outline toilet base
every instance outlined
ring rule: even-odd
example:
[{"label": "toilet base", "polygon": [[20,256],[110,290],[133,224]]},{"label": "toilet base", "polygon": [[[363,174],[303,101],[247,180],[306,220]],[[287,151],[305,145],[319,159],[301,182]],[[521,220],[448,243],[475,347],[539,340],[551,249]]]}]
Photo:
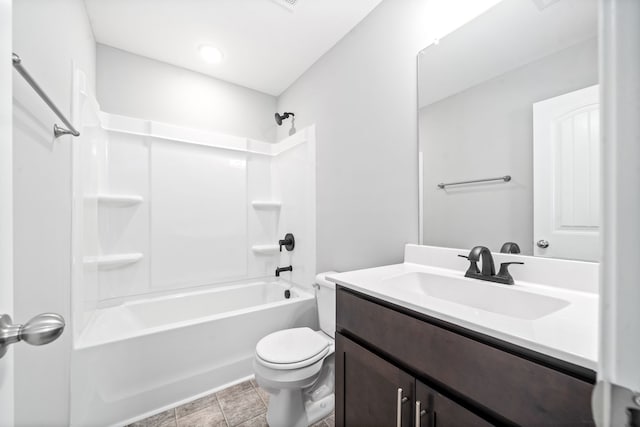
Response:
[{"label": "toilet base", "polygon": [[278,390],[277,394],[271,394],[266,417],[270,427],[307,427],[326,417],[333,411],[335,404],[334,394],[330,394],[317,401],[309,400],[303,403],[303,392],[300,390]]},{"label": "toilet base", "polygon": [[328,416],[334,409],[335,405],[335,397],[333,393],[327,396],[326,396],[318,401],[307,401],[305,407],[306,405],[306,414],[308,422],[308,425],[312,425],[324,418]]},{"label": "toilet base", "polygon": [[266,419],[270,427],[306,427],[310,426],[307,420],[303,398],[301,389],[281,389],[270,395]]}]

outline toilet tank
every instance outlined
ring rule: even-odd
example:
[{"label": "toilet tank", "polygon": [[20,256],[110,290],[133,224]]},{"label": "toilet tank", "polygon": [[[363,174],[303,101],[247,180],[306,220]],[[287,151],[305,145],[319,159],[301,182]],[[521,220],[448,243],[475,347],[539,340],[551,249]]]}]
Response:
[{"label": "toilet tank", "polygon": [[329,272],[321,273],[316,276],[316,284],[318,285],[316,295],[320,328],[323,332],[332,337],[335,338],[336,323],[336,289],[335,284],[330,282],[325,279],[326,275],[336,274],[336,272],[331,271]]}]

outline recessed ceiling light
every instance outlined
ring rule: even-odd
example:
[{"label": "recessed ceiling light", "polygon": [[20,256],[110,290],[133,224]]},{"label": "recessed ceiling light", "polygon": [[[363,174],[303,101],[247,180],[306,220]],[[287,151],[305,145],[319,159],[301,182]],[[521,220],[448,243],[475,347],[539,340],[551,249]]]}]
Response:
[{"label": "recessed ceiling light", "polygon": [[205,62],[212,64],[218,64],[222,62],[224,56],[221,50],[213,46],[209,45],[203,45],[199,47],[199,51],[200,55]]}]

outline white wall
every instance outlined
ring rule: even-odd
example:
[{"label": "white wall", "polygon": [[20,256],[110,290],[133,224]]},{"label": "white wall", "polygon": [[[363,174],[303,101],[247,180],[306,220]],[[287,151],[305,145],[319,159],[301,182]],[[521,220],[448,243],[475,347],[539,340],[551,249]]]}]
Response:
[{"label": "white wall", "polygon": [[[69,321],[70,310],[71,178],[71,136],[53,140],[52,127],[59,120],[18,74],[14,72],[14,121],[14,239],[15,307],[14,320],[24,322],[36,314],[44,312],[58,312]],[[72,72],[72,61],[76,61],[88,75],[88,87],[93,90],[95,78],[95,44],[82,0],[33,0],[13,2],[13,50],[21,56],[25,67],[66,115],[70,115]],[[35,347],[22,343],[15,347],[16,375],[15,399],[16,403],[15,423],[19,426],[30,425],[67,426],[69,417],[69,363],[71,347],[71,334],[69,329],[55,342],[43,347]]]},{"label": "white wall", "polygon": [[[281,95],[278,101],[278,110],[296,112],[296,125],[299,129],[312,123],[317,124],[317,270],[324,271],[329,269],[344,270],[402,262],[404,243],[418,241],[417,115],[416,53],[428,44],[426,32],[429,2],[424,0],[385,0],[330,51],[321,58],[297,81]],[[285,137],[289,128],[288,123],[279,128],[279,137]]]},{"label": "white wall", "polygon": [[[598,46],[595,38],[543,58],[422,108],[420,112],[420,147],[424,154],[424,245],[469,248],[481,243],[498,252],[503,242],[512,241],[518,243],[523,253],[531,256],[533,245],[533,103],[586,87],[598,83]],[[512,175],[512,181],[507,184],[452,188],[445,191],[437,188],[437,183],[506,175]],[[427,78],[421,84],[429,85]]]},{"label": "white wall", "polygon": [[97,44],[97,96],[102,111],[150,120],[159,121],[187,127],[209,130],[271,142],[275,142],[276,126],[273,116],[276,110],[276,97],[220,80],[199,73],[100,44]]}]

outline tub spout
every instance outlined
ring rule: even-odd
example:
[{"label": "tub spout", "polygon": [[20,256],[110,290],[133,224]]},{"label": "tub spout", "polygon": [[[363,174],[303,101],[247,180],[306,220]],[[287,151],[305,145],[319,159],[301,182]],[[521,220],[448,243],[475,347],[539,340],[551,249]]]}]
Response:
[{"label": "tub spout", "polygon": [[292,265],[287,267],[280,267],[276,268],[275,275],[277,277],[279,277],[281,272],[292,271],[293,271]]}]

